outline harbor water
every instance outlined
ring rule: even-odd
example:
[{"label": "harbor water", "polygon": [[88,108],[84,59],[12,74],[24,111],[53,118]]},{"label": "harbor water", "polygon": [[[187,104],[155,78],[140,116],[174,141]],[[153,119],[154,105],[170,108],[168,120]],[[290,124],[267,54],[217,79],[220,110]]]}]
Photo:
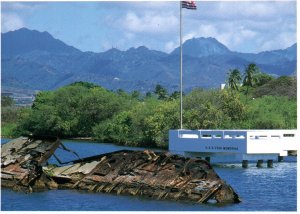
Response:
[{"label": "harbor water", "polygon": [[[274,163],[274,168],[268,168],[265,166],[262,168],[256,168],[255,164],[251,165],[246,169],[242,168],[241,164],[218,166],[214,166],[214,169],[220,177],[233,187],[240,197],[242,202],[238,204],[199,204],[168,201],[150,200],[142,197],[138,197],[101,193],[92,193],[84,191],[72,190],[54,190],[39,192],[35,192],[31,194],[26,194],[22,192],[17,192],[4,188],[1,189],[1,210],[4,211],[104,211],[297,211],[297,162],[282,162],[280,163]],[[142,150],[145,148],[136,148],[119,146],[112,144],[94,143],[82,141],[63,141],[64,145],[78,153],[80,157],[85,157],[124,149],[133,150]],[[56,153],[62,161],[69,161],[77,158],[72,154],[59,149]],[[1,139],[1,144],[6,143],[9,139]],[[56,163],[55,159],[51,158],[50,163]]]}]

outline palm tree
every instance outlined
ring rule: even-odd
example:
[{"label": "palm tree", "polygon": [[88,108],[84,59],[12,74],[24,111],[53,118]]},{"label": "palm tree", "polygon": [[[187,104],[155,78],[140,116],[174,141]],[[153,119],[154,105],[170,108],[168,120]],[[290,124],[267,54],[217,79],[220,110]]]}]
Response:
[{"label": "palm tree", "polygon": [[228,77],[228,84],[229,88],[233,89],[231,90],[237,90],[238,92],[238,88],[240,83],[242,79],[240,71],[237,69],[233,69],[235,70],[229,70]]},{"label": "palm tree", "polygon": [[257,64],[252,63],[250,64],[249,64],[245,71],[243,82],[243,86],[247,86],[246,94],[248,94],[248,91],[249,87],[253,87],[254,84],[256,80],[255,79],[255,74],[259,73],[259,70],[257,66],[255,65]]}]

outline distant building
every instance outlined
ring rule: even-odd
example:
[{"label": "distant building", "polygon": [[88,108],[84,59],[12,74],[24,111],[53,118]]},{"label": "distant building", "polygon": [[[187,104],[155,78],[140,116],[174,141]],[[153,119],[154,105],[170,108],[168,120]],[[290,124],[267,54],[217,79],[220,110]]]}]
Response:
[{"label": "distant building", "polygon": [[35,96],[31,95],[33,96],[23,96],[13,97],[16,106],[30,106],[32,105],[35,98]]},{"label": "distant building", "polygon": [[14,105],[17,106],[31,106],[33,103],[35,99],[35,94],[27,95],[29,94],[23,94],[8,92],[2,92],[1,95],[1,97],[5,97],[3,96],[9,97],[13,99],[15,103]]},{"label": "distant building", "polygon": [[223,83],[220,85],[220,89],[223,90],[226,86],[227,85]]}]

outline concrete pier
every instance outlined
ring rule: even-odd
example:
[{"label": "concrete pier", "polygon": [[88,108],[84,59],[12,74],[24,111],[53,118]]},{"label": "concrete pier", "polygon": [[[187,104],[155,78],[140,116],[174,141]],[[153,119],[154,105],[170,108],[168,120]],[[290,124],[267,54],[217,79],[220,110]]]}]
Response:
[{"label": "concrete pier", "polygon": [[267,160],[267,167],[269,168],[273,168],[273,160]]},{"label": "concrete pier", "polygon": [[205,159],[209,164],[210,162],[210,157],[205,157]]},{"label": "concrete pier", "polygon": [[263,166],[263,160],[258,160],[257,163],[256,167],[258,168],[262,168]]},{"label": "concrete pier", "polygon": [[248,160],[243,160],[242,163],[242,167],[244,168],[248,168]]}]

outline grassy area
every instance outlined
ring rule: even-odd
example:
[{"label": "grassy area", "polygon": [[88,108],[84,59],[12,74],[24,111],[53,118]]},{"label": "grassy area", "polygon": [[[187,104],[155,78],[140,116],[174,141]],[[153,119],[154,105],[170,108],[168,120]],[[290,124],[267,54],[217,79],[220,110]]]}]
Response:
[{"label": "grassy area", "polygon": [[17,126],[17,124],[15,123],[6,123],[5,125],[1,126],[1,137],[9,138],[13,138],[18,137],[15,132],[15,130]]}]

